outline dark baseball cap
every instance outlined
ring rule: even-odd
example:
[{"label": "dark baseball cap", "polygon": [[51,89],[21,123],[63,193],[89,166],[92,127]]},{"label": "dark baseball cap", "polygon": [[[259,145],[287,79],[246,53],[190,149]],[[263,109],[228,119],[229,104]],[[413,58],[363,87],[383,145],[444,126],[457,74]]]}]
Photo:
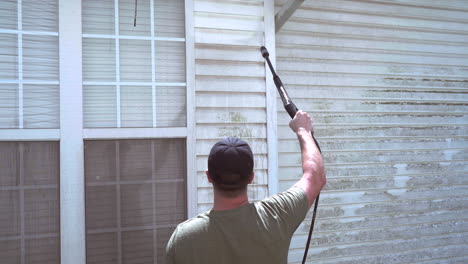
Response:
[{"label": "dark baseball cap", "polygon": [[234,186],[246,184],[253,171],[254,164],[252,151],[248,144],[244,141],[234,137],[229,137],[217,142],[211,149],[208,159],[208,170],[212,178],[216,183],[224,185],[232,185]]}]

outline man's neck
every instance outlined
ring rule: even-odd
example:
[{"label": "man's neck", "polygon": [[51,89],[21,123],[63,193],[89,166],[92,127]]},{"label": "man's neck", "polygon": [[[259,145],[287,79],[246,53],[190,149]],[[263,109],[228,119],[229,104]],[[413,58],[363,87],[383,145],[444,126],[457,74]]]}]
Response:
[{"label": "man's neck", "polygon": [[236,197],[225,197],[215,190],[214,193],[214,201],[213,210],[217,211],[228,210],[240,207],[249,203],[248,197],[246,193],[240,195]]}]

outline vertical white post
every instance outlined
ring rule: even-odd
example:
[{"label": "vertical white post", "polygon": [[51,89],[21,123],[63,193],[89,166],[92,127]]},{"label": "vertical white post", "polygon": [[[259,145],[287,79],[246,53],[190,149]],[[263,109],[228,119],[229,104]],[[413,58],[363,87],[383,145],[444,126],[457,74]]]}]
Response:
[{"label": "vertical white post", "polygon": [[151,25],[151,63],[152,95],[152,126],[155,127],[157,126],[156,99],[156,86],[155,84],[156,80],[155,76],[156,72],[155,65],[155,39],[154,41],[155,33],[155,29],[154,4],[154,0],[150,0],[150,9],[151,15],[150,13]]},{"label": "vertical white post", "polygon": [[59,33],[60,67],[60,189],[60,223],[61,245],[61,263],[68,264],[85,264],[86,259],[85,244],[85,213],[84,180],[84,161],[82,127],[83,122],[82,95],[82,34],[81,11],[81,0],[59,0]]},{"label": "vertical white post", "polygon": [[115,0],[114,3],[114,13],[115,41],[116,63],[116,96],[117,118],[117,127],[120,128],[121,126],[121,100],[120,95],[121,97],[120,86],[120,43],[119,30],[120,32],[119,25],[119,0]]},{"label": "vertical white post", "polygon": [[185,0],[185,4],[186,50],[186,85],[187,111],[187,178],[187,213],[189,218],[198,215],[198,203],[197,194],[198,186],[196,178],[196,142],[195,109],[195,58],[194,51],[195,53],[194,36],[194,5],[193,0]]},{"label": "vertical white post", "polygon": [[24,104],[23,97],[24,99],[23,92],[23,43],[22,20],[22,0],[18,0],[17,5],[17,15],[18,19],[17,23],[18,35],[18,78],[19,81],[18,84],[18,128],[24,128]]},{"label": "vertical white post", "polygon": [[[267,111],[267,133],[268,155],[268,186],[269,196],[278,192],[278,149],[277,145],[278,140],[277,131],[277,100],[276,89],[272,79],[272,75],[266,63],[265,64],[266,89]],[[269,57],[273,65],[276,65],[275,24],[275,10],[274,1],[264,1],[264,22],[265,26],[264,39],[264,45],[268,50],[270,55]]]}]

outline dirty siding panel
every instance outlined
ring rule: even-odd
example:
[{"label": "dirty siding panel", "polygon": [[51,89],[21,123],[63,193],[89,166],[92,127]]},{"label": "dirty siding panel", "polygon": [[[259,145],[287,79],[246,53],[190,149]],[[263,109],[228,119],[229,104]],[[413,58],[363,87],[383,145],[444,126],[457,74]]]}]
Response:
[{"label": "dirty siding panel", "polygon": [[237,136],[247,141],[252,147],[255,157],[255,167],[256,177],[249,191],[249,197],[253,200],[263,199],[267,195],[268,185],[267,171],[268,167],[266,119],[265,68],[263,60],[257,48],[262,45],[265,28],[264,22],[264,1],[236,1],[226,0],[222,1],[196,0],[194,6],[196,110],[195,114],[196,124],[196,153],[197,157],[196,172],[198,187],[198,211],[201,212],[211,208],[213,191],[206,178],[207,158],[212,145],[221,139],[230,136]]},{"label": "dirty siding panel", "polygon": [[[374,1],[310,0],[304,3],[277,34],[277,69],[296,105],[314,115],[315,134],[324,152],[328,181],[321,198],[316,226],[308,261],[312,263],[467,263],[468,237],[468,19],[468,1],[378,0]],[[288,189],[302,174],[298,143],[288,126],[289,116],[280,108],[278,114],[279,190]],[[297,230],[290,247],[289,263],[300,263],[310,224],[311,213]],[[287,0],[276,0],[277,10]]]}]

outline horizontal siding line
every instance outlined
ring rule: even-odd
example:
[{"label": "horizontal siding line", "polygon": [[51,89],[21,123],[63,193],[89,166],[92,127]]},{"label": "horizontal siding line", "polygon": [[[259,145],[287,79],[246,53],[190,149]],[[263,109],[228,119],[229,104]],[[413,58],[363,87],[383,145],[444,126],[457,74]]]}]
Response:
[{"label": "horizontal siding line", "polygon": [[[408,62],[382,61],[361,60],[343,59],[329,59],[331,58],[324,59],[312,57],[287,57],[277,56],[277,61],[284,62],[289,62],[312,63],[317,63],[329,65],[333,65],[335,64],[339,65],[343,63],[343,62],[347,63],[351,63],[355,64],[358,63],[364,66],[370,65],[383,66],[389,67],[389,65],[394,66],[419,66],[426,67],[428,66],[437,68],[443,65],[441,64],[418,63]],[[448,66],[460,68],[468,68],[468,65],[445,65]]]},{"label": "horizontal siding line", "polygon": [[[327,38],[348,39],[356,39],[374,41],[385,41],[405,43],[422,44],[438,45],[457,46],[461,47],[466,46],[466,42],[454,41],[431,40],[429,39],[407,38],[400,37],[380,36],[374,36],[355,34],[324,33],[315,31],[297,30],[289,29],[287,30],[283,30],[284,34],[309,35],[315,35],[321,37]],[[467,35],[467,32],[459,33],[452,30],[448,31],[425,30],[421,30],[410,28],[401,28],[401,31],[409,31],[433,33],[449,33],[455,35]],[[315,24],[326,24],[327,21],[323,20],[311,20],[318,23]],[[363,23],[359,26],[366,28],[372,28],[372,24],[365,24]],[[307,23],[307,21],[302,21],[305,19],[293,19],[291,20],[300,23]],[[333,21],[329,21],[334,25]]]},{"label": "horizontal siding line", "polygon": [[[373,111],[363,111],[365,110],[359,111],[354,110],[352,111],[337,111],[315,110],[307,110],[306,113],[325,114],[376,114],[376,113],[380,114],[391,115],[400,115],[402,114],[406,115],[410,115],[414,114],[422,116],[428,115],[432,115],[431,114],[440,116],[440,114],[443,114],[443,116],[457,116],[464,115],[468,114],[468,112],[464,112],[452,111],[451,112],[445,111],[377,111],[379,112]],[[280,110],[276,111],[283,114],[284,110],[280,111]],[[468,106],[468,102],[467,100],[466,106]],[[309,107],[313,108],[313,106]],[[444,104],[439,104],[442,105]]]},{"label": "horizontal siding line", "polygon": [[[360,163],[356,162],[352,163],[340,163],[326,164],[326,167],[332,167],[349,166],[353,166],[374,165],[387,165],[402,164],[402,163],[407,164],[411,164],[432,163],[443,163],[464,162],[468,162],[468,160],[458,160],[450,159],[452,160],[432,161],[415,161],[395,162],[386,162],[366,163]],[[279,167],[282,168],[294,168],[302,165],[283,165]]]},{"label": "horizontal siding line", "polygon": [[[403,240],[408,240],[429,237],[436,237],[447,236],[453,234],[461,234],[468,233],[468,231],[459,232],[453,231],[455,232],[443,233],[445,234],[430,235],[418,236],[407,238],[395,238],[388,240],[389,239],[381,240],[368,240],[364,242],[350,242],[336,243],[329,245],[320,246],[316,244],[314,248],[324,248],[324,249],[328,248],[332,245],[335,246],[358,245],[362,245],[373,244],[381,242],[385,242]],[[460,220],[464,221],[468,220],[468,219],[458,219],[456,220],[443,221],[427,222],[423,222],[416,224],[408,224],[393,226],[381,226],[373,228],[351,229],[342,230],[322,231],[317,230],[314,234],[325,234],[339,232],[346,232],[351,231],[349,232],[360,231],[371,231],[376,229],[380,229],[400,227],[415,227],[421,225],[441,224],[446,223],[452,222]],[[296,236],[305,237],[308,233],[296,233]],[[300,248],[290,248],[293,249],[302,249]]]},{"label": "horizontal siding line", "polygon": [[467,261],[468,263],[468,255],[460,255],[462,256],[458,256],[442,257],[443,258],[437,257],[432,258],[429,260],[427,260],[415,262],[410,262],[400,263],[403,264],[422,264],[430,262],[434,263],[434,260],[450,260],[454,261],[459,260],[466,260],[465,264]]},{"label": "horizontal siding line", "polygon": [[[255,15],[236,14],[230,13],[224,13],[208,11],[194,11],[194,15],[195,17],[199,15],[202,16],[210,16],[210,17],[214,16],[230,18],[234,18],[247,19],[254,20],[263,21],[263,16]],[[222,10],[221,10],[219,11],[224,11]]]},{"label": "horizontal siding line", "polygon": [[242,50],[248,49],[257,51],[259,50],[258,47],[247,47],[243,45],[235,44],[226,44],[208,43],[196,43],[195,45],[195,49],[214,49],[225,50],[240,49],[244,49]]},{"label": "horizontal siding line", "polygon": [[[317,50],[331,51],[342,52],[348,52],[368,54],[380,54],[384,53],[386,55],[390,54],[391,55],[414,56],[428,56],[444,58],[459,58],[464,55],[449,53],[444,53],[421,51],[415,51],[393,50],[386,49],[368,48],[335,46],[304,44],[298,44],[283,42],[278,41],[277,45],[277,49],[286,49]],[[453,66],[452,64],[447,66]]]},{"label": "horizontal siding line", "polygon": [[[388,123],[318,123],[314,122],[314,126],[315,128],[319,127],[321,128],[332,127],[337,127],[335,126],[342,127],[370,127],[368,128],[377,127],[394,127],[403,128],[407,127],[411,128],[420,127],[428,128],[439,127],[443,127],[448,128],[446,127],[468,126],[468,124],[464,124],[448,123],[449,124],[433,123],[429,124],[425,123],[407,123],[409,124],[397,123],[390,124]],[[289,125],[285,124],[283,125],[277,125],[280,127],[289,127]]]},{"label": "horizontal siding line", "polygon": [[[395,37],[373,36],[367,35],[351,34],[325,33],[309,31],[291,30],[285,30],[283,35],[288,35],[311,36],[324,38],[343,39],[375,41],[386,42],[396,42],[408,44],[416,44],[433,45],[446,46],[465,47],[467,43],[463,42],[457,42],[430,40],[424,40],[414,39]],[[454,34],[461,35],[459,34],[467,35],[468,32],[454,32]],[[451,33],[454,31],[445,31]]]},{"label": "horizontal siding line", "polygon": [[[413,50],[408,51],[406,50],[384,49],[378,49],[374,48],[368,50],[370,52],[362,52],[365,53],[374,53],[370,51],[374,51],[376,53],[386,53],[391,54],[393,53],[410,55],[415,54],[425,54],[431,56],[444,58],[445,57],[451,57],[455,58],[468,57],[468,54],[451,53],[431,52],[424,52]],[[296,47],[302,47],[302,49],[306,48],[311,49],[311,47],[321,47],[325,48],[328,47],[330,51],[334,50],[337,51],[349,49],[357,49],[356,47],[350,46],[351,47],[343,46],[327,46],[323,45],[301,44],[294,44],[285,42],[281,42],[281,41],[277,39],[277,46],[288,45],[293,45]],[[362,51],[366,50],[363,47]]]},{"label": "horizontal siding line", "polygon": [[[357,27],[373,29],[380,29],[398,31],[411,31],[416,32],[449,34],[460,35],[465,35],[467,31],[459,30],[448,30],[446,31],[442,29],[432,28],[426,28],[406,26],[386,24],[373,24],[362,22],[347,21],[343,21],[324,19],[319,19],[294,16],[296,17],[292,17],[290,21],[293,21],[301,23],[316,24],[321,24],[337,26],[353,27]],[[468,20],[463,21],[459,20],[454,23],[461,23],[463,24],[468,23]],[[394,18],[399,16],[392,15],[391,18]],[[375,16],[375,13],[369,13],[370,15]],[[382,16],[376,15],[380,18]],[[421,20],[427,20],[426,18]]]},{"label": "horizontal siding line", "polygon": [[[204,30],[209,30],[225,32],[251,32],[249,33],[258,32],[256,33],[262,32],[259,27],[258,30],[254,30],[238,29],[223,29],[207,27],[194,26],[195,31],[198,29]],[[245,46],[257,46],[253,44],[250,44],[246,43]],[[198,43],[206,43],[204,42],[197,42],[195,41],[196,45]]]},{"label": "horizontal siding line", "polygon": [[221,109],[230,110],[264,110],[265,108],[266,107],[261,107],[243,106],[244,107],[234,106],[230,107],[226,106],[215,106],[217,107],[209,106],[196,106],[197,110],[217,110]]},{"label": "horizontal siding line", "polygon": [[[314,127],[332,127],[336,126],[343,127],[363,127],[361,126],[370,127],[396,127],[401,128],[408,127],[412,128],[419,127],[429,128],[438,127],[443,127],[464,126],[468,126],[468,124],[446,123],[447,124],[437,123],[407,123],[409,124],[401,123],[395,123],[391,124],[387,123],[315,123],[314,121]],[[282,125],[279,125],[279,127],[290,127],[286,124]]]},{"label": "horizontal siding line", "polygon": [[[419,185],[416,187],[393,187],[371,188],[350,189],[328,190],[322,190],[321,193],[331,194],[346,193],[352,193],[366,191],[398,190],[409,190],[411,191],[425,189],[432,187],[450,187],[457,186],[459,187],[464,186],[468,187],[468,184],[440,184],[436,185]],[[298,178],[297,180],[291,180],[291,182],[297,182]],[[327,177],[327,180],[332,179],[328,177]],[[285,181],[279,181],[282,182],[287,182]],[[375,177],[373,178],[377,178],[379,177]],[[350,180],[353,178],[349,178]],[[327,204],[330,205],[332,204]],[[338,205],[340,204],[335,204]]]},{"label": "horizontal siding line", "polygon": [[[330,176],[325,177],[328,179],[337,179],[350,180],[357,179],[355,180],[364,179],[386,178],[401,177],[409,176],[411,177],[415,177],[420,178],[418,177],[437,176],[444,175],[444,176],[452,174],[464,174],[468,173],[468,171],[454,171],[454,172],[432,173],[428,173],[420,174],[422,173],[408,174],[400,174],[396,175],[394,174],[374,175],[370,175],[358,176],[360,175],[352,176],[334,176],[336,177]],[[286,182],[290,181],[299,180],[299,178],[295,179],[279,179],[279,182]],[[300,166],[297,167],[300,168]]]},{"label": "horizontal siding line", "polygon": [[[372,16],[380,18],[382,17],[399,18],[417,20],[422,20],[430,22],[428,23],[435,22],[444,22],[464,24],[468,24],[468,20],[464,19],[453,19],[434,16],[426,16],[408,15],[404,15],[396,13],[380,12],[376,12],[365,10],[352,9],[336,8],[324,7],[316,5],[313,6],[309,5],[304,5],[299,8],[302,10],[320,11],[327,12],[331,12],[345,14],[354,14],[368,16]],[[410,27],[416,30],[420,29],[422,30],[430,28],[418,28]],[[295,16],[294,19],[301,19],[302,17]],[[349,21],[342,21],[345,22],[354,23]],[[375,24],[378,25],[383,25],[381,24]],[[467,32],[465,31],[459,31],[462,32]]]},{"label": "horizontal siding line", "polygon": [[251,79],[264,80],[265,78],[265,77],[242,75],[214,75],[208,74],[202,73],[204,74],[196,73],[195,76],[197,82],[197,77],[202,77],[216,79],[222,78],[231,79]]},{"label": "horizontal siding line", "polygon": [[[240,77],[242,77],[242,79],[261,80],[265,80],[265,77],[256,76],[235,76],[231,75],[223,76],[215,75],[199,74],[195,74],[196,77],[202,77],[207,78],[203,80],[214,80],[219,81],[220,76],[221,77],[225,79],[240,79]],[[200,78],[197,78],[196,81],[200,80]]]},{"label": "horizontal siding line", "polygon": [[[396,74],[384,73],[386,74],[368,73],[346,73],[342,72],[320,71],[307,71],[301,70],[303,71],[294,70],[296,71],[290,70],[280,70],[277,72],[282,75],[289,74],[292,76],[297,76],[306,75],[310,76],[311,73],[333,75],[341,75],[341,77],[345,76],[356,77],[356,76],[361,77],[383,77],[388,80],[388,79],[393,80],[404,80],[425,81],[423,80],[435,82],[437,81],[467,83],[466,76],[458,76],[460,77],[452,76],[428,75],[414,75]],[[427,79],[432,78],[434,79]],[[445,78],[447,79],[440,79]]]},{"label": "horizontal siding line", "polygon": [[[344,258],[355,257],[359,257],[374,256],[378,255],[380,256],[389,253],[389,254],[394,253],[415,252],[428,249],[443,248],[452,246],[452,247],[461,245],[466,246],[465,244],[452,244],[450,245],[445,245],[429,247],[421,247],[416,249],[400,250],[391,250],[381,251],[363,254],[356,254],[346,255],[346,257],[323,257],[319,259],[322,261],[339,260]],[[397,240],[409,240],[413,238],[436,237],[453,234],[457,234],[457,232],[449,232],[443,235],[438,235],[430,236],[432,235],[425,236],[421,236],[408,238],[404,238],[389,240],[375,240],[374,243]],[[341,243],[339,244],[332,244],[327,247],[333,246],[344,245],[352,245],[357,243]],[[303,250],[303,248],[302,248],[298,248],[296,249]],[[368,243],[372,243],[371,239]],[[322,246],[325,247],[327,246]]]},{"label": "horizontal siding line", "polygon": [[[372,1],[366,0],[354,0],[355,2],[372,3],[378,3],[386,5],[396,5],[401,6],[418,7],[438,10],[439,9],[450,11],[463,11],[468,12],[468,7],[467,9],[461,8],[457,8],[449,6],[440,5],[424,5],[411,3],[411,2],[395,0],[390,3],[385,0],[370,0]],[[427,1],[426,3],[432,3]]]},{"label": "horizontal siding line", "polygon": [[231,94],[240,95],[244,94],[251,95],[258,95],[263,96],[265,95],[265,91],[245,91],[227,90],[215,90],[217,91],[209,90],[198,90],[197,89],[196,94],[201,95],[208,95],[227,94]]},{"label": "horizontal siding line", "polygon": [[[438,103],[450,105],[467,104],[468,106],[468,100],[452,100],[448,99],[444,100],[418,99],[396,98],[389,98],[367,97],[359,97],[351,98],[353,97],[347,98],[341,97],[295,97],[294,100],[308,100],[317,101],[322,100],[345,101],[364,101],[387,102],[393,102],[397,101],[402,103],[404,105],[410,105],[407,103],[415,103],[415,105],[421,105],[425,103]],[[458,95],[462,95],[461,91]],[[279,97],[276,98],[279,100]]]},{"label": "horizontal siding line", "polygon": [[225,59],[227,60],[215,59],[195,59],[195,62],[201,64],[237,64],[242,66],[243,65],[249,64],[252,65],[263,65],[266,63],[262,60],[255,61],[239,60],[231,60]]},{"label": "horizontal siding line", "polygon": [[[442,17],[430,16],[419,16],[401,15],[394,13],[389,13],[381,12],[381,13],[369,11],[363,12],[356,9],[349,9],[327,8],[317,6],[303,5],[301,9],[304,10],[320,11],[350,14],[355,14],[369,16],[397,18],[420,20],[455,23],[462,24],[468,24],[468,20],[459,18],[455,19],[450,19]],[[292,17],[291,21],[295,21],[307,23],[311,23],[330,24],[339,26],[341,25],[362,26],[370,28],[384,29],[397,30],[401,29],[411,31],[435,33],[446,33],[441,29],[422,27],[414,27],[397,25],[387,24],[371,24],[362,22],[344,21],[321,19],[316,19],[296,16]],[[462,30],[447,30],[450,32],[467,32]],[[373,28],[372,25],[376,25]]]},{"label": "horizontal siding line", "polygon": [[[353,140],[357,139],[361,140],[388,139],[432,139],[430,138],[439,139],[468,139],[468,136],[396,136],[374,137],[370,137],[372,136],[366,137],[331,137],[321,136],[320,139],[323,140],[337,140],[335,139],[341,140],[345,139],[346,140],[348,139]],[[279,141],[291,141],[298,142],[297,138],[293,138],[293,137],[289,138],[281,137],[280,136]]]},{"label": "horizontal siding line", "polygon": [[[408,92],[410,88],[412,92],[413,91],[417,91],[419,90],[426,91],[429,93],[434,93],[453,92],[457,94],[462,92],[462,94],[467,93],[467,88],[452,87],[432,86],[374,86],[343,85],[338,85],[316,84],[292,84],[284,83],[286,84],[295,86],[299,87],[303,87],[310,88],[308,87],[330,88],[359,89],[370,89],[373,91],[381,90],[387,92]],[[365,97],[360,99],[366,99]],[[412,100],[411,98],[407,100]],[[437,99],[433,101],[438,101]]]},{"label": "horizontal siding line", "polygon": [[[380,213],[368,214],[356,216],[349,216],[327,217],[317,217],[318,221],[340,220],[343,219],[349,220],[354,218],[373,217],[387,216],[390,217],[395,216],[395,215],[394,211],[393,213]],[[457,212],[461,210],[465,211],[467,209],[462,209],[456,208],[458,209],[449,209],[451,210],[445,209],[435,210],[415,211],[411,211],[411,210],[399,212],[400,213],[396,215],[413,215],[416,213],[426,213],[447,212]],[[300,232],[302,233],[297,233],[297,235],[308,235],[308,233],[304,232]],[[310,221],[307,216],[306,216],[305,220],[309,220],[304,223],[309,224],[310,224]],[[312,215],[310,214],[308,213],[308,215]]]},{"label": "horizontal siding line", "polygon": [[[392,217],[396,215],[397,216],[401,216],[414,215],[414,211],[404,211],[402,212],[397,214],[393,213],[379,213],[363,215],[355,216],[347,216],[327,217],[320,217],[317,219],[322,220],[337,220],[344,219],[349,220],[354,218],[357,219],[361,219],[364,217],[378,217],[383,216]],[[448,212],[446,213],[455,212],[459,212],[460,210],[464,211],[468,209],[462,209],[456,208],[458,209],[449,209],[433,210],[429,210],[421,211],[425,213],[429,213]],[[304,232],[302,233],[297,233],[299,234],[308,235],[308,233]],[[308,225],[311,221],[305,221]],[[307,215],[305,219],[306,220],[308,220]]]},{"label": "horizontal siding line", "polygon": [[231,124],[236,125],[234,124],[241,125],[264,125],[266,124],[266,120],[265,122],[228,122],[224,123],[216,122],[211,123],[205,122],[196,122],[197,125],[218,125],[222,126],[227,124]]},{"label": "horizontal siding line", "polygon": [[[387,205],[393,205],[398,204],[402,202],[433,201],[434,199],[439,200],[453,199],[462,198],[467,198],[468,200],[468,195],[457,195],[455,196],[451,196],[437,197],[422,199],[402,199],[387,201],[388,200],[383,200],[372,202],[362,202],[350,203],[330,204],[331,205],[321,203],[321,207],[324,208],[329,208],[346,206],[355,205],[380,205],[378,204]],[[358,215],[361,216],[371,216],[375,214],[366,214],[364,215]],[[468,203],[467,201],[466,208],[467,210],[468,208]]]},{"label": "horizontal siding line", "polygon": [[[373,230],[383,228],[388,228],[404,226],[408,226],[426,225],[439,223],[443,223],[456,221],[461,220],[468,220],[468,219],[453,219],[455,220],[437,221],[422,222],[411,224],[400,224],[396,226],[394,225],[390,225],[374,227],[364,228],[351,228],[344,230],[335,229],[331,229],[326,231],[320,231],[318,229],[316,233],[320,234],[324,234],[337,232],[350,231],[356,231]],[[295,233],[299,236],[305,236],[309,234],[305,232],[301,232],[299,233]],[[463,210],[467,212],[468,212],[468,210]],[[355,243],[350,243],[353,244]]]},{"label": "horizontal siding line", "polygon": [[[355,153],[364,152],[406,152],[404,151],[413,152],[417,152],[436,151],[457,150],[468,150],[468,148],[451,148],[447,147],[447,148],[440,149],[442,148],[429,148],[425,149],[419,148],[403,149],[351,149],[331,150],[327,150],[324,152],[329,153],[338,153],[351,152]],[[295,153],[299,154],[299,152],[295,151],[280,151],[277,153],[282,154],[295,154]]]}]

